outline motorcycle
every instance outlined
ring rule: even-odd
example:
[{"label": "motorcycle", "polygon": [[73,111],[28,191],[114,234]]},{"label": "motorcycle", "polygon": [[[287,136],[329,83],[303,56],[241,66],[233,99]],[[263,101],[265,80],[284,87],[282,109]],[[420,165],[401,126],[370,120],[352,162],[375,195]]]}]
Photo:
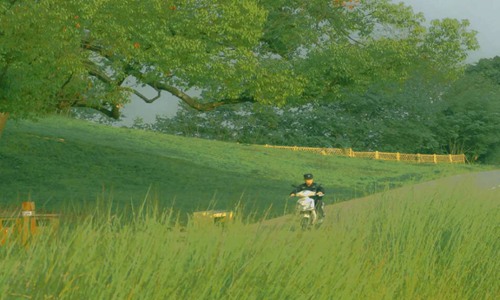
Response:
[{"label": "motorcycle", "polygon": [[310,228],[310,226],[314,225],[316,222],[317,215],[315,210],[314,199],[310,197],[317,195],[316,193],[308,190],[304,190],[296,193],[295,196],[299,198],[296,205],[296,210],[299,216],[300,216],[299,221],[300,226],[302,230],[306,230]]}]

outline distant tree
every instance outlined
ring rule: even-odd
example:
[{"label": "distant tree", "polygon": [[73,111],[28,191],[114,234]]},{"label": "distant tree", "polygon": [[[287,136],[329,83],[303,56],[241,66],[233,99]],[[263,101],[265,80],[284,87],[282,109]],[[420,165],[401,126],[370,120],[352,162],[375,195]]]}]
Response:
[{"label": "distant tree", "polygon": [[468,68],[464,76],[452,85],[450,89],[442,96],[445,106],[438,122],[439,127],[434,130],[440,136],[443,147],[450,153],[466,153],[471,160],[500,163],[500,157],[498,153],[500,147],[500,58],[496,57],[492,59],[482,59],[476,64]]},{"label": "distant tree", "polygon": [[466,74],[471,75],[475,75],[473,74],[479,75],[490,80],[494,84],[500,85],[500,56],[496,56],[492,58],[484,58],[479,60],[476,64],[468,66],[467,71],[466,69]]}]

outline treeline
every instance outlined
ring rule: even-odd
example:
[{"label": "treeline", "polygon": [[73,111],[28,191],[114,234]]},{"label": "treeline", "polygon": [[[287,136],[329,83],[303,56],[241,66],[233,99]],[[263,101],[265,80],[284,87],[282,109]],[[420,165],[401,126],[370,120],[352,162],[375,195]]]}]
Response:
[{"label": "treeline", "polygon": [[136,122],[136,127],[185,136],[257,144],[294,145],[324,147],[350,147],[357,150],[449,154],[465,153],[470,161],[496,164],[500,163],[500,57],[489,59],[482,59],[476,64],[468,66],[463,75],[452,83],[441,81],[438,74],[433,78],[427,74],[423,76],[416,70],[409,79],[402,84],[383,84],[372,87],[362,93],[343,91],[346,96],[332,102],[327,95],[306,104],[290,104],[280,107],[249,103],[231,106],[224,106],[209,112],[199,112],[185,106],[180,109],[174,118],[158,117],[156,122],[152,125]]}]

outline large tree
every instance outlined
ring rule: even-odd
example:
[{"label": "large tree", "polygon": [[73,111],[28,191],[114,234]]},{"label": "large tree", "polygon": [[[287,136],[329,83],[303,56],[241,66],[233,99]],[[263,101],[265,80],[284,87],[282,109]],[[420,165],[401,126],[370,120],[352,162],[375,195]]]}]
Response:
[{"label": "large tree", "polygon": [[[74,107],[90,107],[118,119],[120,108],[129,98],[133,92],[147,102],[155,101],[159,97],[147,98],[138,91],[124,86],[124,81],[131,75],[141,84],[170,93],[197,110],[210,110],[225,104],[251,102],[279,105],[287,101],[336,100],[347,89],[361,89],[383,80],[404,80],[416,65],[432,72],[438,70],[447,76],[457,74],[468,51],[477,47],[475,33],[467,29],[468,23],[449,19],[433,22],[427,28],[422,15],[413,13],[409,7],[386,0],[325,1],[321,0],[300,1],[288,0],[80,0],[64,1],[0,0],[0,113],[23,117]],[[192,97],[186,91],[194,89],[201,91],[201,96]]]}]

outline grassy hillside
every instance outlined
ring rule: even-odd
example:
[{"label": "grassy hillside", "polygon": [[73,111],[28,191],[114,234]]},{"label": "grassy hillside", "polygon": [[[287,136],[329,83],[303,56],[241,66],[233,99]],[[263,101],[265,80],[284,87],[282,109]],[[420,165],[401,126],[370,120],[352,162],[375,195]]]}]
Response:
[{"label": "grassy hillside", "polygon": [[173,136],[143,131],[103,126],[61,117],[51,117],[37,122],[27,121],[9,122],[0,141],[0,201],[4,206],[15,205],[30,198],[35,201],[39,209],[54,210],[79,209],[94,206],[97,200],[112,201],[115,207],[125,207],[143,202],[147,194],[162,207],[171,207],[184,213],[211,207],[222,209],[232,208],[240,201],[248,211],[263,211],[269,209],[272,215],[282,214],[292,184],[301,182],[303,172],[314,172],[317,182],[322,183],[328,194],[327,203],[358,197],[389,188],[451,175],[479,170],[479,166],[463,165],[420,165],[325,156],[266,148],[254,145],[246,145]]},{"label": "grassy hillside", "polygon": [[[409,183],[479,170],[478,166],[414,165],[297,153],[248,145],[230,144],[107,127],[61,118],[50,118],[37,123],[30,122],[10,123],[0,143],[0,194],[2,206],[16,205],[30,195],[43,208],[73,210],[85,208],[82,218],[63,219],[58,230],[51,234],[36,235],[25,245],[18,242],[15,230],[6,233],[5,244],[0,246],[0,299],[332,299],[495,299],[499,293],[499,252],[498,225],[500,221],[498,194],[499,171],[475,175],[454,177],[410,187]],[[329,202],[367,194],[377,190],[400,185],[409,185],[353,201],[345,201],[328,207],[326,221],[318,230],[304,231],[295,230],[297,221],[292,215],[250,224],[238,220],[223,227],[173,223],[172,206],[186,212],[209,206],[212,200],[217,207],[230,208],[239,200],[247,205],[250,212],[270,208],[273,214],[282,214],[291,182],[302,180],[300,174],[311,171],[330,191]],[[112,212],[96,203],[121,207],[142,203],[149,189],[148,199],[160,206],[147,205],[131,214],[127,211]]]}]

